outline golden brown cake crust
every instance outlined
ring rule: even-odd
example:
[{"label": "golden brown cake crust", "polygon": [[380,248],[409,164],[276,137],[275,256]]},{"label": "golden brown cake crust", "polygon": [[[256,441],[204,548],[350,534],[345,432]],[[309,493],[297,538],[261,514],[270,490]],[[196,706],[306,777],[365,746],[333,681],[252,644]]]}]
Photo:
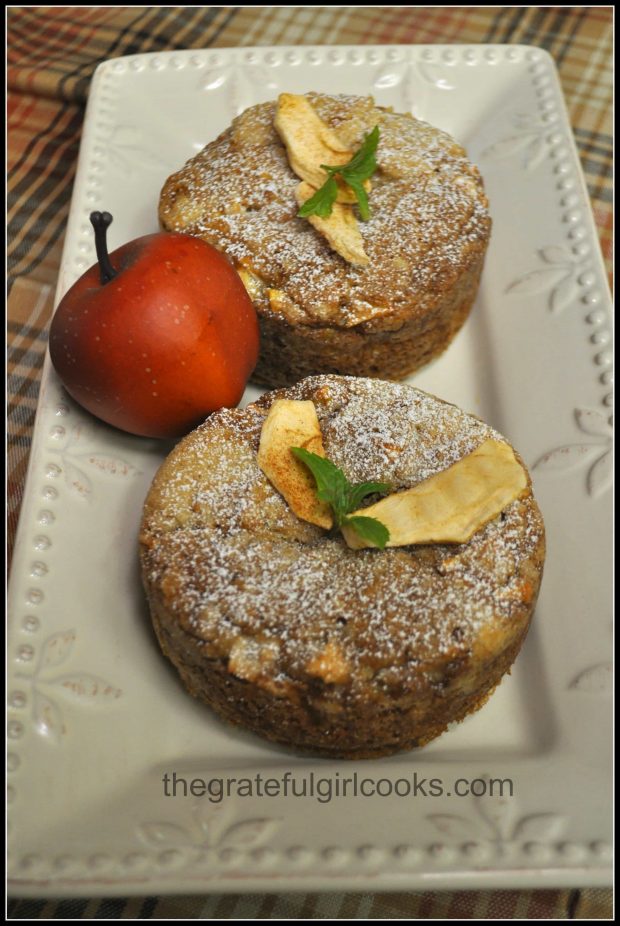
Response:
[{"label": "golden brown cake crust", "polygon": [[444,350],[469,313],[477,291],[492,224],[480,174],[468,160],[464,149],[445,133],[410,116],[375,106],[370,97],[307,95],[323,120],[338,132],[340,139],[355,151],[368,131],[379,124],[381,135],[371,195],[372,217],[359,225],[370,262],[368,267],[355,267],[336,254],[308,222],[297,217],[295,190],[299,180],[290,168],[285,149],[274,128],[275,103],[263,103],[246,110],[220,136],[166,181],[160,197],[159,216],[164,229],[197,235],[226,253],[238,269],[252,274],[251,293],[261,324],[262,349],[254,380],[270,385],[286,385],[315,372],[334,372],[397,379],[409,374]]},{"label": "golden brown cake crust", "polygon": [[530,489],[467,543],[351,551],[340,536],[299,520],[259,469],[256,456],[262,423],[272,401],[280,397],[312,400],[316,406],[327,456],[343,469],[351,481],[382,480],[404,489],[450,466],[488,438],[504,439],[481,421],[413,387],[368,379],[317,375],[289,389],[269,393],[244,410],[220,410],[184,439],[160,468],[145,503],[141,537],[142,575],[158,639],[191,693],[207,702],[224,718],[298,750],[349,758],[383,755],[424,743],[482,704],[515,659],[528,628],[541,580],[545,548],[543,521]]}]

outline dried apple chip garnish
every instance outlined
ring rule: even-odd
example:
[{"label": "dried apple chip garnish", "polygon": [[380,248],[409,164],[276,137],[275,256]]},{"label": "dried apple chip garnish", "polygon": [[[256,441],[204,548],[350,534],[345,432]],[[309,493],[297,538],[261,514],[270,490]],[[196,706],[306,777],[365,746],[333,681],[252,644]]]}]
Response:
[{"label": "dried apple chip garnish", "polygon": [[[286,148],[289,164],[297,176],[311,185],[316,190],[324,184],[326,176],[321,164],[341,165],[348,163],[354,154],[338,138],[336,134],[319,116],[305,96],[283,93],[279,96],[274,125]],[[337,201],[343,203],[356,203],[355,193],[342,181],[338,181],[337,194]]]},{"label": "dried apple chip garnish", "polygon": [[[331,248],[350,263],[359,266],[367,265],[369,261],[364,249],[364,243],[357,220],[350,208],[335,202],[329,216],[324,217],[314,214],[307,216],[308,220],[318,232],[324,236]],[[306,182],[301,182],[296,189],[297,202],[301,206],[305,203],[316,193],[315,189]]]},{"label": "dried apple chip garnish", "polygon": [[330,507],[317,497],[314,480],[308,470],[293,454],[290,448],[294,446],[301,447],[321,457],[325,457],[320,426],[314,404],[310,401],[279,399],[273,403],[263,424],[258,453],[258,464],[269,480],[284,498],[294,513],[301,519],[329,530],[334,525]]},{"label": "dried apple chip garnish", "polygon": [[454,544],[464,543],[528,489],[529,482],[527,474],[510,445],[502,441],[487,439],[473,451],[446,469],[408,489],[390,494],[368,507],[356,508],[368,494],[384,494],[391,491],[388,484],[376,482],[351,484],[341,470],[325,458],[320,426],[313,402],[281,399],[274,402],[263,424],[258,454],[258,465],[299,518],[326,529],[339,527],[350,549],[394,547],[437,543]]},{"label": "dried apple chip garnish", "polygon": [[296,189],[300,217],[307,218],[316,230],[325,237],[330,247],[351,264],[365,267],[369,262],[352,204],[357,204],[361,218],[366,221],[371,217],[367,194],[370,189],[370,177],[377,168],[375,153],[379,139],[378,125],[368,134],[357,152],[349,151],[336,134],[320,117],[306,97],[299,95],[284,93],[279,96],[274,125],[286,148],[288,160],[292,169],[302,181]]},{"label": "dried apple chip garnish", "polygon": [[[387,546],[394,547],[416,544],[444,543],[451,544],[465,543],[479,530],[501,513],[506,506],[519,497],[528,488],[528,477],[509,444],[489,438],[472,452],[445,470],[404,491],[394,493],[366,508],[361,508],[352,515],[376,518],[388,528],[390,536]],[[342,532],[349,547],[359,549],[371,545],[345,525]]]}]

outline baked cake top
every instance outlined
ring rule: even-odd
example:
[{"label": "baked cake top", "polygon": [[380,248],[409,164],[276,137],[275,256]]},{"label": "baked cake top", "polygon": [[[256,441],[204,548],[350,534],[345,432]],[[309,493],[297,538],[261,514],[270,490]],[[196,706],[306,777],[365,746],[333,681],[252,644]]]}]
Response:
[{"label": "baked cake top", "polygon": [[449,467],[489,438],[504,439],[480,420],[411,386],[350,377],[314,376],[290,388],[269,393],[248,408],[218,411],[178,445],[159,471],[146,502],[141,538],[143,574],[147,587],[210,657],[227,657],[242,652],[250,662],[263,665],[272,684],[307,677],[308,667],[326,651],[338,653],[346,667],[350,686],[411,686],[432,683],[433,674],[478,647],[495,646],[506,630],[528,618],[538,590],[544,555],[544,527],[530,490],[466,543],[352,551],[342,538],[298,519],[256,464],[262,423],[275,398],[311,399],[316,407],[327,457],[340,466],[351,481],[389,481],[396,489],[409,487]]},{"label": "baked cake top", "polygon": [[[370,197],[372,217],[359,225],[370,264],[366,267],[353,266],[337,254],[307,221],[297,217],[296,187],[300,182],[288,163],[286,150],[274,127],[276,102],[258,104],[244,111],[223,133],[167,180],[161,193],[159,215],[164,229],[197,235],[225,252],[238,269],[244,268],[256,278],[252,295],[259,312],[282,314],[290,322],[308,325],[334,324],[345,327],[389,319],[396,326],[415,315],[425,315],[487,246],[490,229],[488,207],[479,170],[468,161],[465,150],[446,133],[410,116],[376,106],[370,97],[307,93],[318,114],[352,151],[377,124],[381,131]],[[270,302],[268,290],[276,290]]]}]

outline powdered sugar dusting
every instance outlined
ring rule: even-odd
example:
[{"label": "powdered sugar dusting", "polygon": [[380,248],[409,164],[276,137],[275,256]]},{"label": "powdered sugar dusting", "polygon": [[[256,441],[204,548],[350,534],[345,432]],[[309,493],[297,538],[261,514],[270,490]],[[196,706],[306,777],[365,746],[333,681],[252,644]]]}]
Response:
[{"label": "powdered sugar dusting", "polygon": [[349,666],[351,691],[374,685],[383,690],[429,683],[447,662],[466,655],[484,629],[505,621],[523,620],[524,582],[538,583],[543,533],[542,519],[531,496],[516,501],[466,544],[351,551],[340,537],[298,520],[260,470],[255,459],[264,414],[276,396],[314,400],[328,457],[342,467],[350,479],[389,481],[396,487],[408,487],[448,467],[488,438],[502,439],[494,430],[463,412],[409,386],[349,377],[315,376],[287,390],[268,394],[248,409],[218,412],[185,440],[165,466],[148,502],[143,531],[143,570],[147,588],[161,597],[178,622],[204,645],[207,656],[227,656],[234,642],[244,637],[269,644],[276,657],[269,671],[273,679],[305,679],[309,662],[333,643]]}]

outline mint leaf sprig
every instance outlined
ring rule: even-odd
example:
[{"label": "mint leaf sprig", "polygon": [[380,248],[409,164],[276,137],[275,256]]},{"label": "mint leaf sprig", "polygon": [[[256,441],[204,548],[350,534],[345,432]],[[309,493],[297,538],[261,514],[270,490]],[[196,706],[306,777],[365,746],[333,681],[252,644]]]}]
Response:
[{"label": "mint leaf sprig", "polygon": [[375,155],[379,140],[380,132],[377,124],[372,131],[366,135],[360,148],[346,164],[337,166],[319,165],[328,173],[328,180],[301,207],[298,213],[299,217],[306,218],[313,214],[323,218],[329,217],[337,197],[338,187],[335,177],[339,175],[355,194],[362,220],[367,221],[371,214],[366,191],[363,185],[377,169],[377,164]]},{"label": "mint leaf sprig", "polygon": [[350,526],[364,539],[380,549],[384,549],[390,537],[389,529],[381,522],[374,518],[361,516],[349,517],[350,512],[355,511],[367,495],[377,493],[384,494],[392,490],[388,483],[370,482],[355,484],[350,483],[342,470],[327,459],[299,447],[290,447],[292,453],[308,467],[314,477],[317,488],[317,497],[331,506],[335,524],[340,529],[344,525]]}]

